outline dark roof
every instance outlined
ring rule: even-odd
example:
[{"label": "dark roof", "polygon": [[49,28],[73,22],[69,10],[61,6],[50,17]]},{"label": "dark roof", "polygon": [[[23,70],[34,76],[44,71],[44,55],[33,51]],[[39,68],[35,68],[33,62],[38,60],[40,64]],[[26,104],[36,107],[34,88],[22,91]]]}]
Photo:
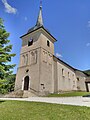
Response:
[{"label": "dark roof", "polygon": [[43,26],[36,26],[35,24],[35,26],[29,29],[28,32],[20,37],[21,38],[29,34],[30,33],[31,33],[41,28],[42,28],[54,39],[56,40],[54,41],[57,41],[54,36],[52,36],[50,32],[42,25]]},{"label": "dark roof", "polygon": [[42,26],[39,26],[35,25],[35,26],[29,29],[27,33],[29,33],[39,28],[40,27]]},{"label": "dark roof", "polygon": [[87,76],[90,76],[88,74],[83,71],[77,69],[71,66],[65,62],[58,58],[54,55],[54,57],[64,64],[69,67],[75,71],[79,71],[83,73]]},{"label": "dark roof", "polygon": [[62,60],[58,58],[54,55],[54,57],[64,64],[69,67],[75,71],[76,69],[68,64]]}]

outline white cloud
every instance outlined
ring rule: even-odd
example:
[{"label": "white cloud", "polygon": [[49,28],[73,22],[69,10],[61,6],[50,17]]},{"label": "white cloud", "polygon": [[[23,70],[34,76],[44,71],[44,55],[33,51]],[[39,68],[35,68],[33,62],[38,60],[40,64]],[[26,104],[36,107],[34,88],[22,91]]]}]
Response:
[{"label": "white cloud", "polygon": [[89,47],[90,45],[90,43],[87,43],[86,46]]},{"label": "white cloud", "polygon": [[87,27],[90,27],[90,21],[88,21],[88,23]]},{"label": "white cloud", "polygon": [[24,19],[26,22],[28,18],[26,17]]},{"label": "white cloud", "polygon": [[56,57],[61,58],[63,57],[61,54],[57,53],[56,52]]},{"label": "white cloud", "polygon": [[8,13],[11,13],[16,14],[17,10],[18,9],[14,8],[8,4],[7,0],[2,0],[3,3],[5,7],[5,11]]}]

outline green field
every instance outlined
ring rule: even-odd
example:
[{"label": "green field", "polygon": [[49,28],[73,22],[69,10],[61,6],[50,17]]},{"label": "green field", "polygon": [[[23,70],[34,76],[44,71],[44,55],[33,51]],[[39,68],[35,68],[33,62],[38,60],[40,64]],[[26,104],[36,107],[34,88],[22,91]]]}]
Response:
[{"label": "green field", "polygon": [[90,108],[86,107],[73,106],[65,105],[51,104],[45,103],[31,102],[15,101],[0,101],[0,120],[90,120]]},{"label": "green field", "polygon": [[81,96],[90,94],[90,92],[70,92],[66,93],[56,94],[50,94],[46,97],[68,97]]}]

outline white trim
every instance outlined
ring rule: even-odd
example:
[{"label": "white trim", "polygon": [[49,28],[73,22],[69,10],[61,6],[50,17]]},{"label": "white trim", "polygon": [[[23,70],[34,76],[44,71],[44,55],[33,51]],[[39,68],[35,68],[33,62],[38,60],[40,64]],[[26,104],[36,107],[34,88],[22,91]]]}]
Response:
[{"label": "white trim", "polygon": [[31,77],[29,75],[25,75],[22,80],[22,90],[24,90],[24,80],[26,76],[29,76],[29,86],[28,90],[30,90],[30,83]]},{"label": "white trim", "polygon": [[24,90],[24,78],[26,77],[23,77],[22,82],[22,90]]}]

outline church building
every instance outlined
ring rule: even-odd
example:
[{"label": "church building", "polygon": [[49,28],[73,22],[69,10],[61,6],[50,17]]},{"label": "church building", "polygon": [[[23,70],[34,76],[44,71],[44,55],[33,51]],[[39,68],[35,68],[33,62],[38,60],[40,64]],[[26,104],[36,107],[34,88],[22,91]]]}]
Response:
[{"label": "church building", "polygon": [[37,96],[43,96],[52,93],[59,93],[65,91],[89,91],[89,87],[86,81],[87,77],[88,77],[86,74],[81,71],[74,68],[58,58],[54,55],[54,42],[56,42],[57,41],[51,33],[44,27],[42,15],[42,5],[40,5],[39,15],[38,16],[37,21],[35,26],[28,30],[28,32],[20,37],[22,40],[22,44],[20,56],[20,61],[17,72],[15,84],[15,91],[19,91],[19,90],[23,91],[23,97],[28,97],[36,95]]}]

